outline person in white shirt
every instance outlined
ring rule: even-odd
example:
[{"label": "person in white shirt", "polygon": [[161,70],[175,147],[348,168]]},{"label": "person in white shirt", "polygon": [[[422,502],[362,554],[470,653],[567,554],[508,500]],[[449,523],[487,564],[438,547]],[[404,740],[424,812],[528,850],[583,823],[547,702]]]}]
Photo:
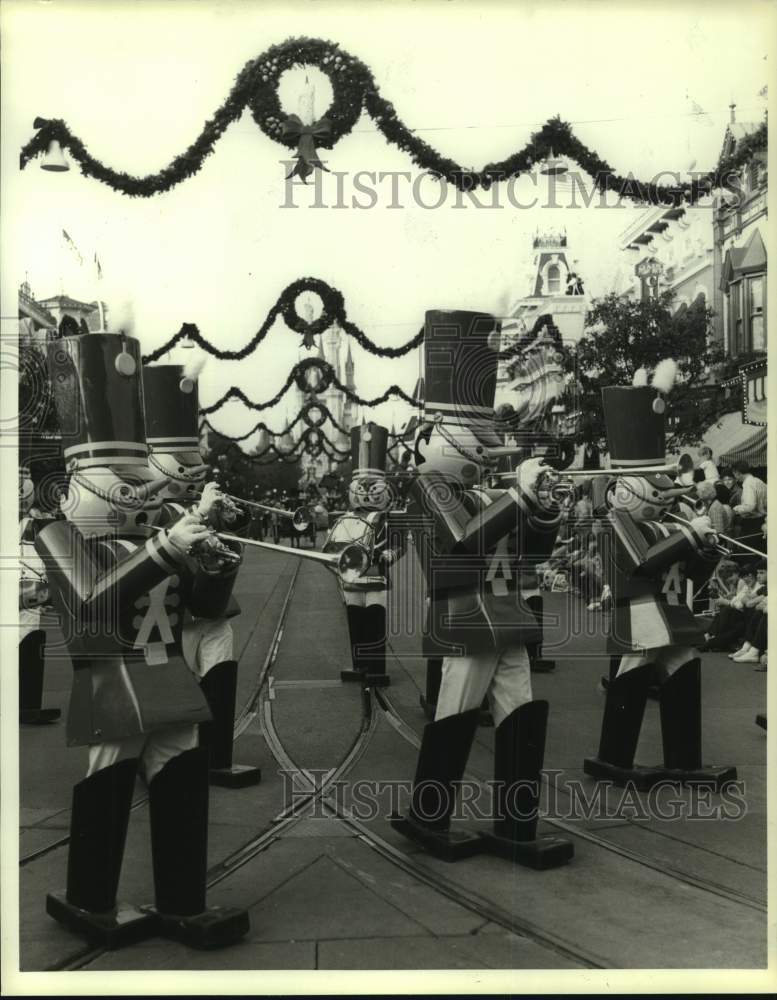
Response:
[{"label": "person in white shirt", "polygon": [[714,483],[720,479],[719,471],[713,459],[713,454],[711,449],[707,446],[703,446],[699,448],[699,460],[698,469],[703,471],[705,481]]},{"label": "person in white shirt", "polygon": [[744,461],[739,461],[733,465],[734,477],[741,486],[742,494],[740,502],[732,508],[737,518],[736,525],[739,537],[748,539],[748,543],[756,547],[765,546],[761,530],[767,511],[767,487],[765,482],[752,474],[749,464]]}]

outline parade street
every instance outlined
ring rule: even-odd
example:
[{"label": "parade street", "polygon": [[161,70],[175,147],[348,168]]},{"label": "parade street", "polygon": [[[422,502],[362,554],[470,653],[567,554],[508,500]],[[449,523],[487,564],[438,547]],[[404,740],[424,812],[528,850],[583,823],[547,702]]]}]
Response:
[{"label": "parade street", "polygon": [[[766,675],[716,652],[703,654],[703,744],[705,764],[736,764],[741,792],[705,795],[685,786],[623,800],[624,790],[612,789],[601,810],[585,815],[580,793],[592,796],[598,784],[582,773],[583,758],[596,752],[602,719],[605,615],[588,612],[578,596],[546,593],[545,655],[556,661],[555,671],[533,675],[535,697],[551,700],[540,833],[562,834],[575,844],[572,862],[549,871],[531,870],[485,854],[447,865],[417,848],[389,826],[389,812],[405,808],[425,719],[419,704],[426,666],[420,655],[420,630],[408,635],[406,609],[389,604],[388,687],[372,689],[341,682],[339,672],[351,660],[345,610],[335,578],[323,566],[249,548],[234,589],[244,613],[234,620],[239,664],[234,761],[262,767],[262,782],[249,788],[210,790],[208,900],[249,910],[251,929],[243,941],[216,952],[198,951],[158,937],[115,951],[92,947],[45,914],[44,898],[65,883],[71,788],[84,774],[87,748],[65,749],[64,724],[20,728],[21,970],[368,969],[756,968],[766,963],[766,734],[754,721],[766,708]],[[146,788],[137,781],[118,899],[153,900]],[[72,672],[68,656],[56,657],[57,628],[48,628],[45,704],[66,708]],[[494,728],[480,726],[464,777],[475,791],[492,777]],[[650,700],[636,759],[647,764],[662,758],[657,704]],[[393,569],[394,591],[410,601],[418,566],[412,545]],[[475,828],[488,822],[467,815],[453,824]],[[375,787],[377,809],[365,809],[366,789]],[[404,798],[392,802],[389,791],[405,782]]]}]

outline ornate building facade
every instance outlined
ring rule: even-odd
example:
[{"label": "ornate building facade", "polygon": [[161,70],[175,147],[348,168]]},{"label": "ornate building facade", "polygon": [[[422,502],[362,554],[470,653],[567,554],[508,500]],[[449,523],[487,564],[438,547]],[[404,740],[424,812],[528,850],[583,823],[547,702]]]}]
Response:
[{"label": "ornate building facade", "polygon": [[[542,359],[543,372],[546,365],[552,365],[554,377],[561,372],[554,359],[558,351],[557,339],[560,335],[561,342],[575,342],[582,337],[588,303],[583,278],[578,269],[578,262],[572,258],[566,231],[553,232],[535,233],[532,242],[532,259],[523,276],[524,294],[513,302],[502,324],[501,349],[507,351],[521,340],[533,327],[540,316],[551,315],[552,337],[541,331],[537,339],[535,356]],[[516,396],[529,391],[528,385],[541,373],[529,371],[512,361],[505,360],[500,365],[497,377],[496,405],[503,403],[516,404]]]}]

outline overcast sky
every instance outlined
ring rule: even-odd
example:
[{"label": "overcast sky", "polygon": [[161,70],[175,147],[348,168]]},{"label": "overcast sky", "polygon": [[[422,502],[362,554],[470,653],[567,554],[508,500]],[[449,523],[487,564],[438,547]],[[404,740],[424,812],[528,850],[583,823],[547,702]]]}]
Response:
[{"label": "overcast sky", "polygon": [[[63,117],[93,155],[114,168],[141,174],[161,169],[198,135],[204,121],[223,101],[242,66],[270,45],[299,34],[333,39],[369,65],[382,92],[431,145],[465,165],[480,167],[523,146],[532,131],[556,113],[573,123],[576,134],[620,172],[648,178],[660,170],[708,169],[715,164],[733,99],[739,120],[760,120],[767,104],[758,94],[768,79],[766,7],[738,4],[484,4],[350,5],[341,7],[204,2],[42,3],[8,0],[3,4],[4,200],[3,236],[4,296],[11,295],[25,274],[38,298],[64,291],[91,299],[102,293],[116,308],[130,301],[143,351],[152,350],[189,320],[220,347],[239,347],[252,335],[284,287],[300,275],[315,275],[342,289],[351,318],[380,344],[400,344],[418,331],[426,308],[466,307],[492,310],[526,292],[522,281],[534,229],[565,227],[589,291],[600,295],[611,288],[619,265],[618,236],[633,218],[634,209],[518,210],[505,202],[500,210],[454,209],[454,197],[434,211],[413,204],[403,186],[402,210],[390,209],[386,196],[372,210],[312,208],[313,190],[295,189],[296,210],[281,207],[286,196],[280,160],[289,154],[260,131],[248,112],[227,131],[200,173],[162,196],[133,200],[71,170],[66,175],[16,167],[19,146],[31,136],[34,116]],[[256,400],[273,396],[298,354],[299,337],[280,325],[253,357],[239,364],[210,361],[202,374],[200,398],[207,405],[234,383]],[[333,170],[413,170],[408,159],[383,139],[365,114],[353,133],[324,154]],[[419,358],[381,363],[354,347],[358,389],[364,395],[378,394],[393,380],[412,391]],[[241,433],[258,417],[235,403],[212,419],[226,432]],[[80,268],[60,237],[66,228],[88,262],[97,251],[105,274],[101,290],[91,268]],[[303,75],[284,80],[285,111],[296,112]],[[326,112],[327,82],[315,72],[317,116]],[[402,405],[377,410],[376,419],[401,419]],[[335,201],[334,179],[324,178],[324,201]],[[437,182],[426,179],[421,190],[431,204]],[[523,199],[535,189],[525,181]],[[273,417],[283,424],[284,406]]]}]

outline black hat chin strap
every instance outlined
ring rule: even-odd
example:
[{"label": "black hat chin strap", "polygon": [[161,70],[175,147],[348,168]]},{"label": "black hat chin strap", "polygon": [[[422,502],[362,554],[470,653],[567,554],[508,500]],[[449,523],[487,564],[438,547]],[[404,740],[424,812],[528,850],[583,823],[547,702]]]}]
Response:
[{"label": "black hat chin strap", "polygon": [[441,422],[434,425],[446,441],[449,444],[464,458],[480,466],[488,465],[488,449],[483,446],[482,454],[469,448],[457,441],[453,435],[446,429],[444,424]]},{"label": "black hat chin strap", "polygon": [[190,475],[172,472],[164,468],[151,452],[148,453],[148,462],[164,475],[181,482],[192,483],[197,482],[201,477],[201,473],[191,474]]}]

